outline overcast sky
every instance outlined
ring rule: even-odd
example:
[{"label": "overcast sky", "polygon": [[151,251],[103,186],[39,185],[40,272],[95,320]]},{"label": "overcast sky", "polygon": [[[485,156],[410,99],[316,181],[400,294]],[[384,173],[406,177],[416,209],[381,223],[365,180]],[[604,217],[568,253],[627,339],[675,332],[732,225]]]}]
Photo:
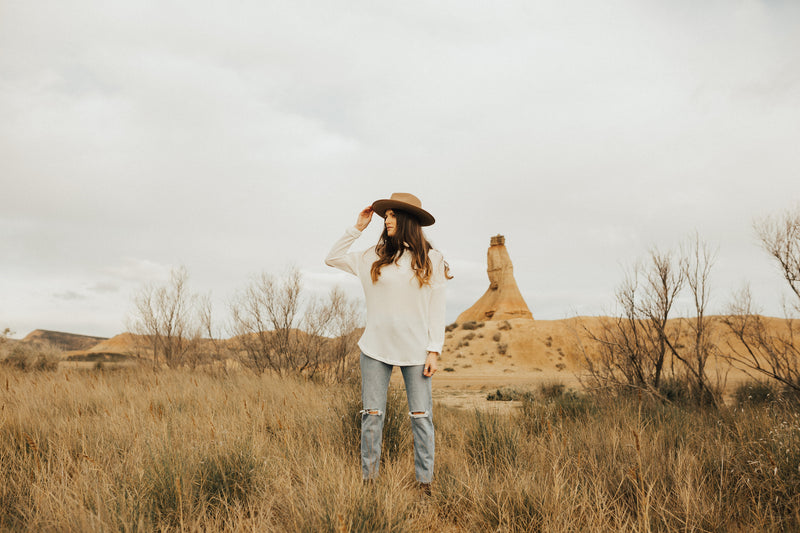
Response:
[{"label": "overcast sky", "polygon": [[[438,220],[427,235],[450,263],[454,277],[448,288],[448,321],[452,321],[487,289],[486,254],[490,236],[504,233],[519,287],[536,319],[551,319],[613,312],[614,292],[626,269],[653,247],[674,248],[695,232],[718,251],[713,274],[712,312],[723,312],[732,292],[748,282],[765,314],[780,315],[783,283],[752,232],[753,220],[799,206],[800,191],[800,3],[792,1],[619,0],[334,2],[320,1],[3,1],[0,7],[0,328],[10,327],[18,338],[37,328],[107,336],[124,331],[133,293],[145,283],[163,283],[172,267],[185,265],[194,291],[211,294],[222,320],[229,299],[258,272],[282,273],[293,264],[302,270],[309,295],[341,283],[354,296],[361,296],[357,280],[324,265],[323,258],[361,208],[396,191],[415,193]],[[377,216],[353,249],[374,245],[380,230]]]}]

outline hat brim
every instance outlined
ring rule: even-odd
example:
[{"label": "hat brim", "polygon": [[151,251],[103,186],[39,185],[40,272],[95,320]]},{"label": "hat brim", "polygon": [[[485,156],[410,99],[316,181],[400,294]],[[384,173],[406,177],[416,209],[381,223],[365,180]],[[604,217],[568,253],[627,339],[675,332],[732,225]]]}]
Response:
[{"label": "hat brim", "polygon": [[385,212],[390,209],[403,211],[412,215],[418,220],[421,226],[429,226],[435,224],[435,218],[428,212],[416,206],[400,201],[388,199],[381,199],[373,202],[372,207],[373,211],[381,217],[385,219]]}]

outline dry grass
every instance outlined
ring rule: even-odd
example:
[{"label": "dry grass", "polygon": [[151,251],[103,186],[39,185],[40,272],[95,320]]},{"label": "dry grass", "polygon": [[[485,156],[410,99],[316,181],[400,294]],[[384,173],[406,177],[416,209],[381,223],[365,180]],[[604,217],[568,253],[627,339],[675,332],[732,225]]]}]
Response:
[{"label": "dry grass", "polygon": [[414,486],[410,433],[402,391],[390,394],[386,458],[378,484],[362,486],[357,449],[359,396],[357,389],[234,373],[219,376],[179,371],[153,373],[145,370],[24,372],[0,367],[0,529],[19,531],[163,530],[356,531],[782,531],[800,528],[800,418],[795,407],[779,403],[719,411],[691,410],[626,398],[595,400],[571,393],[530,396],[514,415],[437,407],[437,472],[431,498],[422,498]]}]

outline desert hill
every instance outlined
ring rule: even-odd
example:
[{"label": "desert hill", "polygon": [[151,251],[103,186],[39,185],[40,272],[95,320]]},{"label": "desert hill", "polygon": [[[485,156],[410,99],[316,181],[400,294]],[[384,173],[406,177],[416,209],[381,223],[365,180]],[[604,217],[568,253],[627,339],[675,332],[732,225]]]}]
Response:
[{"label": "desert hill", "polygon": [[[570,386],[577,386],[579,379],[585,372],[585,356],[595,361],[599,355],[598,344],[591,339],[591,335],[600,335],[604,327],[618,320],[613,317],[575,317],[559,320],[512,319],[505,321],[470,322],[449,325],[437,375],[440,385],[456,388],[473,388],[520,384],[533,384],[558,380]],[[710,316],[709,321],[709,340],[719,351],[720,357],[709,357],[707,371],[709,376],[720,376],[729,386],[750,378],[742,369],[730,366],[724,355],[731,353],[746,353],[743,347],[723,322],[724,316]],[[692,345],[691,332],[686,318],[675,318],[668,321],[667,328],[673,331],[682,331],[677,344]],[[784,332],[793,324],[788,318],[760,317],[768,335]]]},{"label": "desert hill", "polygon": [[124,332],[111,338],[106,339],[84,351],[97,353],[101,352],[108,353],[114,353],[125,354],[132,353],[136,351],[137,346],[141,345],[142,337],[128,332]]},{"label": "desert hill", "polygon": [[104,337],[89,336],[65,332],[37,329],[28,334],[21,342],[47,342],[65,351],[76,350],[86,350],[91,348],[101,342],[108,339]]}]

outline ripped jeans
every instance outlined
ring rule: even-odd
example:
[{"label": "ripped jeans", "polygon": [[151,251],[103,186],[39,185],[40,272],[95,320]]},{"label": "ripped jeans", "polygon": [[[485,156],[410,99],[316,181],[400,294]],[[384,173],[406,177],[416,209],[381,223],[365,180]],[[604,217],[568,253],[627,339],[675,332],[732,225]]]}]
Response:
[{"label": "ripped jeans", "polygon": [[[362,390],[361,435],[361,451],[362,473],[364,479],[374,479],[379,472],[383,426],[384,422],[388,388],[393,366],[371,358],[362,353],[360,359]],[[432,401],[431,378],[423,375],[423,366],[400,366],[405,384],[414,444],[414,457],[416,480],[422,483],[430,483],[433,477],[434,459],[434,427],[432,417]]]}]

